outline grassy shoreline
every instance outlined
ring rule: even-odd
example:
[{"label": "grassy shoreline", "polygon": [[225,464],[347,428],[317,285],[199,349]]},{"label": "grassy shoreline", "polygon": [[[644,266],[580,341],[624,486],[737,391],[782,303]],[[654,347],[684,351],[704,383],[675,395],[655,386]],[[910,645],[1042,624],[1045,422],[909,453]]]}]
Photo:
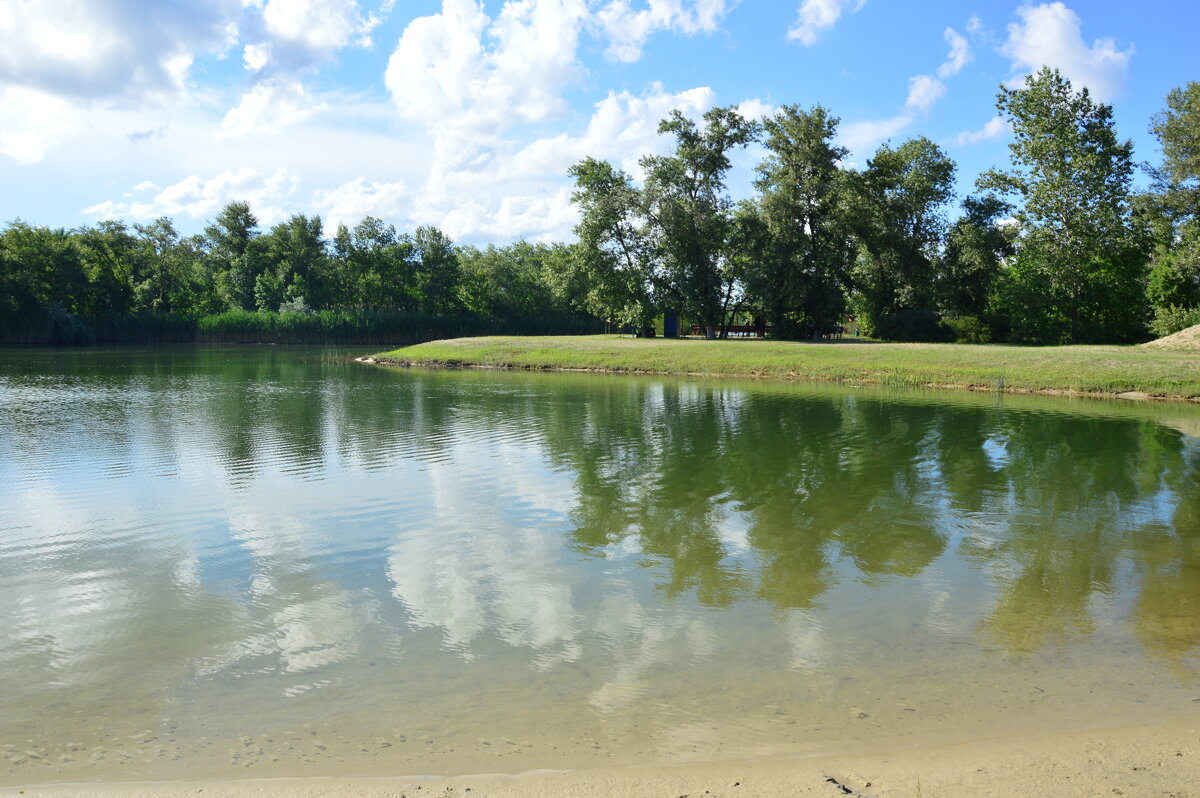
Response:
[{"label": "grassy shoreline", "polygon": [[1025,347],[986,345],[868,343],[864,342],[810,343],[757,340],[722,341],[641,339],[610,335],[529,337],[503,336],[435,341],[380,353],[362,361],[387,365],[496,368],[803,380],[855,384],[1169,400],[1200,401],[1200,354],[1117,346]]}]

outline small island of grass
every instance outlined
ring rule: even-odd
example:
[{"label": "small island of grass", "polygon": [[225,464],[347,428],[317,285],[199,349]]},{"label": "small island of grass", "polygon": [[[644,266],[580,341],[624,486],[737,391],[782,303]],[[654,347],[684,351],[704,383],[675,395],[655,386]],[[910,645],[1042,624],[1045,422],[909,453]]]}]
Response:
[{"label": "small island of grass", "polygon": [[1014,392],[1093,395],[1200,401],[1200,352],[1175,352],[1124,346],[1073,346],[1036,348],[990,345],[925,344],[848,342],[819,344],[763,340],[638,339],[613,335],[528,337],[502,336],[435,341],[378,354],[363,360],[385,364],[439,367],[473,367],[704,376],[774,378],[888,386],[935,387]]}]

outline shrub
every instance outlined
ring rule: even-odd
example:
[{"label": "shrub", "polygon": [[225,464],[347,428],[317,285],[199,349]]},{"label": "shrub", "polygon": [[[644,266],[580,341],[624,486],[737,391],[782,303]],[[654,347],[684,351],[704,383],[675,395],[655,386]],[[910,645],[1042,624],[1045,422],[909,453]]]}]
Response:
[{"label": "shrub", "polygon": [[993,333],[989,325],[981,319],[975,316],[965,316],[947,317],[942,322],[952,331],[954,342],[963,343],[989,343],[994,340]]},{"label": "shrub", "polygon": [[954,340],[955,331],[932,311],[926,310],[903,310],[881,318],[874,326],[875,337],[897,341],[924,342],[946,342]]},{"label": "shrub", "polygon": [[1187,308],[1172,305],[1155,309],[1155,317],[1150,324],[1151,330],[1156,337],[1163,337],[1169,335],[1200,323],[1200,306]]}]

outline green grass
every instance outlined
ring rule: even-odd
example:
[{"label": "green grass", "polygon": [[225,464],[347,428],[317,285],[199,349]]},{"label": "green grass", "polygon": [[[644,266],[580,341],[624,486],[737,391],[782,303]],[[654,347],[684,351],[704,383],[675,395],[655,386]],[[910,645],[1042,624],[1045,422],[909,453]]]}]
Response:
[{"label": "green grass", "polygon": [[809,343],[750,340],[721,341],[641,339],[609,335],[586,336],[518,337],[503,336],[434,341],[375,355],[378,360],[406,365],[461,366],[794,379],[905,387],[925,386],[1015,392],[1112,395],[1138,391],[1160,398],[1200,400],[1200,355],[1121,346],[1023,347],[984,345],[869,343],[865,342]]}]

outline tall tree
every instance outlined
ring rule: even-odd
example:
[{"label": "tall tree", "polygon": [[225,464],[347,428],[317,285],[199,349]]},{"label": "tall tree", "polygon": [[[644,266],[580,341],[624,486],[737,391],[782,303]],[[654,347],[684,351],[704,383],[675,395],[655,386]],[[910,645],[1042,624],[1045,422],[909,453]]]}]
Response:
[{"label": "tall tree", "polygon": [[558,263],[571,268],[570,282],[586,287],[581,308],[604,319],[640,330],[650,325],[658,311],[658,295],[660,280],[653,255],[653,241],[648,222],[644,215],[641,195],[627,174],[604,161],[587,158],[570,168],[570,174],[575,180],[574,202],[580,209],[580,220],[575,229],[579,239],[574,257]]},{"label": "tall tree", "polygon": [[809,325],[814,337],[819,337],[822,327],[837,320],[845,310],[845,288],[854,259],[853,239],[846,215],[847,181],[839,163],[849,151],[833,143],[839,120],[819,105],[807,111],[788,104],[763,122],[767,155],[757,168],[760,212],[768,235],[765,257],[750,279],[778,336],[793,337]]},{"label": "tall tree", "polygon": [[1023,88],[1001,87],[996,103],[1015,131],[1010,147],[1012,169],[987,171],[978,179],[978,187],[1016,198],[1015,218],[1019,226],[1018,252],[1004,284],[1004,300],[1015,339],[1036,343],[1127,342],[1144,335],[1147,312],[1144,289],[1145,239],[1134,230],[1131,214],[1133,164],[1132,142],[1118,140],[1111,106],[1093,101],[1086,87],[1077,93],[1059,71],[1046,67],[1026,78]]},{"label": "tall tree", "polygon": [[208,268],[215,291],[228,309],[255,309],[255,281],[263,269],[263,263],[254,241],[259,237],[258,220],[246,202],[230,202],[205,229],[208,245]]},{"label": "tall tree", "polygon": [[729,152],[747,145],[757,134],[757,125],[742,118],[733,107],[707,110],[702,129],[676,109],[659,124],[658,133],[675,135],[675,147],[673,155],[643,157],[641,164],[646,174],[642,195],[643,210],[653,226],[656,254],[670,298],[679,310],[704,325],[708,336],[713,338],[728,312],[737,286],[727,267],[728,242],[733,204],[726,191],[725,178],[730,166]]},{"label": "tall tree", "polygon": [[430,226],[423,226],[416,229],[413,239],[416,257],[416,279],[421,311],[430,314],[446,315],[459,312],[462,308],[458,298],[460,278],[460,268],[453,241],[440,230]]},{"label": "tall tree", "polygon": [[171,220],[165,216],[147,225],[135,225],[141,252],[138,262],[139,270],[133,277],[133,287],[136,307],[140,310],[165,313],[191,312],[200,300],[196,279],[199,256],[191,239],[181,240]]},{"label": "tall tree", "polygon": [[1001,220],[1012,208],[996,196],[986,195],[981,197],[967,197],[963,202],[963,215],[950,226],[939,266],[936,284],[939,308],[945,315],[979,317],[985,314],[992,297],[1004,263],[1015,252],[1013,242],[1015,231],[1011,224],[1001,224]]},{"label": "tall tree", "polygon": [[[1193,316],[1178,314],[1178,310],[1200,307],[1200,82],[1192,81],[1185,86],[1172,89],[1166,99],[1166,108],[1153,117],[1150,129],[1160,142],[1163,155],[1162,166],[1152,169],[1156,193],[1144,198],[1143,208],[1152,218],[1152,226],[1156,233],[1148,285],[1148,295],[1160,318],[1167,314],[1190,320]],[[1156,333],[1175,331],[1162,328],[1156,323]]]},{"label": "tall tree", "polygon": [[296,214],[272,228],[270,234],[263,237],[264,256],[268,266],[256,278],[255,292],[258,309],[277,310],[283,302],[303,300],[303,305],[315,309],[325,309],[331,301],[332,288],[321,217]]},{"label": "tall tree", "polygon": [[945,206],[952,199],[956,164],[936,144],[923,136],[909,140],[894,148],[885,143],[868,162],[867,169],[856,179],[855,227],[862,246],[855,272],[858,306],[865,315],[869,329],[886,337],[919,338],[936,335],[936,320],[933,315],[935,262],[946,234]]}]

